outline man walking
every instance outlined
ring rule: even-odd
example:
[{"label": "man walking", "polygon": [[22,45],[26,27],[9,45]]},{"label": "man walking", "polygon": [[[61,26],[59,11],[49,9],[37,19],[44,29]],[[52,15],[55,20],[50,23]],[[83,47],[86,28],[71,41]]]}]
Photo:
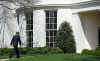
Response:
[{"label": "man walking", "polygon": [[10,54],[9,58],[13,58],[12,57],[15,53],[17,55],[16,58],[20,58],[20,56],[18,48],[18,44],[20,44],[21,47],[21,42],[19,34],[19,32],[16,32],[16,35],[14,35],[11,41],[10,45],[14,47],[14,51]]}]

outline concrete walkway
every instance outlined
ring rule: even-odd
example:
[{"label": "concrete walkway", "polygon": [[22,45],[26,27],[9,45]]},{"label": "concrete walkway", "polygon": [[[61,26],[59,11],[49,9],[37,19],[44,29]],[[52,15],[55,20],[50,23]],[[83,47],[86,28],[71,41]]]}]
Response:
[{"label": "concrete walkway", "polygon": [[0,61],[7,61],[9,59],[0,59]]}]

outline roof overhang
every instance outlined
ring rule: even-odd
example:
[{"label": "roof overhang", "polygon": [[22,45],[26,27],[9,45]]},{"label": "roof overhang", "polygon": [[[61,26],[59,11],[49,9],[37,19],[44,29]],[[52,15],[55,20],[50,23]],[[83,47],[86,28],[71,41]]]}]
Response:
[{"label": "roof overhang", "polygon": [[82,2],[78,3],[68,4],[36,4],[32,6],[36,8],[37,8],[41,7],[39,8],[48,7],[61,7],[74,8],[78,8],[84,5],[86,6],[87,4],[88,6],[95,5],[100,5],[100,0],[94,0],[92,1]]}]

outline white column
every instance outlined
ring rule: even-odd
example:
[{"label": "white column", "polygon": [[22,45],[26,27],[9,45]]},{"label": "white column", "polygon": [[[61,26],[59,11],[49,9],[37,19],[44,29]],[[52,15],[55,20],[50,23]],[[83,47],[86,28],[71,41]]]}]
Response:
[{"label": "white column", "polygon": [[71,9],[59,9],[58,12],[58,19],[57,17],[58,21],[57,19],[58,23],[57,21],[58,27],[58,29],[60,25],[63,21],[67,21],[69,24],[70,22],[70,24],[72,27],[73,33],[76,43],[76,52],[79,53],[84,49],[91,49],[90,44],[89,46],[88,40],[87,40],[82,27],[79,15],[77,13],[75,14],[70,13],[72,12]]},{"label": "white column", "polygon": [[26,39],[27,35],[26,37],[26,21],[24,13],[20,13],[22,14],[19,14],[19,30],[22,43],[22,47],[26,47],[27,42]]},{"label": "white column", "polygon": [[[13,26],[15,25],[9,26],[13,23],[10,23],[11,21],[13,22],[14,20],[12,21],[12,19],[13,15],[11,18],[8,14],[8,9],[4,7],[0,7],[0,48],[6,48],[10,47],[10,42],[12,38],[12,32],[10,28],[17,28]],[[9,21],[9,19],[10,19],[10,20]]]},{"label": "white column", "polygon": [[91,49],[90,45],[89,44],[88,39],[87,39],[82,26],[81,21],[78,14],[73,14],[73,22],[74,26],[73,24],[73,29],[76,41],[76,46],[78,54],[79,53],[84,49]]},{"label": "white column", "polygon": [[46,23],[45,20],[45,11],[41,9],[39,10],[33,10],[33,47],[41,47],[46,46],[46,36],[45,23]]}]

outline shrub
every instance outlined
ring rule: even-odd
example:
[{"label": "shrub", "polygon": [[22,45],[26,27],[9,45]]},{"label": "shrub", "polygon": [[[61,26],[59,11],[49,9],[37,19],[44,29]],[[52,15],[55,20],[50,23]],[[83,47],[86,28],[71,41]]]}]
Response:
[{"label": "shrub", "polygon": [[32,48],[32,53],[30,52],[31,50],[27,53],[30,54],[28,53],[34,54],[51,54],[62,53],[63,52],[60,48],[52,47],[40,47],[36,48]]},{"label": "shrub", "polygon": [[96,50],[92,50],[84,49],[81,54],[90,55],[100,56],[100,51]]},{"label": "shrub", "polygon": [[87,49],[83,49],[82,53],[80,54],[86,54],[86,56],[89,50]]},{"label": "shrub", "polygon": [[95,52],[95,50],[88,50],[86,54],[89,55],[96,55]]},{"label": "shrub", "polygon": [[27,54],[28,49],[26,48],[19,48],[21,54],[23,55]]},{"label": "shrub", "polygon": [[[40,54],[52,54],[63,53],[63,52],[60,48],[52,47],[54,48],[50,47],[43,47],[31,48],[27,47],[29,48],[19,48],[21,55],[27,55]],[[14,50],[12,48],[0,48],[0,55],[8,55]]]},{"label": "shrub", "polygon": [[98,46],[97,45],[96,50],[100,51],[100,46]]},{"label": "shrub", "polygon": [[100,56],[100,51],[96,50],[95,49],[95,54],[93,55]]},{"label": "shrub", "polygon": [[60,26],[59,30],[57,32],[56,39],[57,47],[58,47],[63,50],[64,53],[75,53],[76,50],[74,37],[73,36],[71,27],[69,23],[65,22],[63,22]]},{"label": "shrub", "polygon": [[0,48],[0,55],[9,55],[9,52],[12,52],[12,48]]},{"label": "shrub", "polygon": [[60,48],[56,48],[54,47],[49,49],[50,52],[48,53],[54,54],[58,53],[62,53],[63,52]]}]

